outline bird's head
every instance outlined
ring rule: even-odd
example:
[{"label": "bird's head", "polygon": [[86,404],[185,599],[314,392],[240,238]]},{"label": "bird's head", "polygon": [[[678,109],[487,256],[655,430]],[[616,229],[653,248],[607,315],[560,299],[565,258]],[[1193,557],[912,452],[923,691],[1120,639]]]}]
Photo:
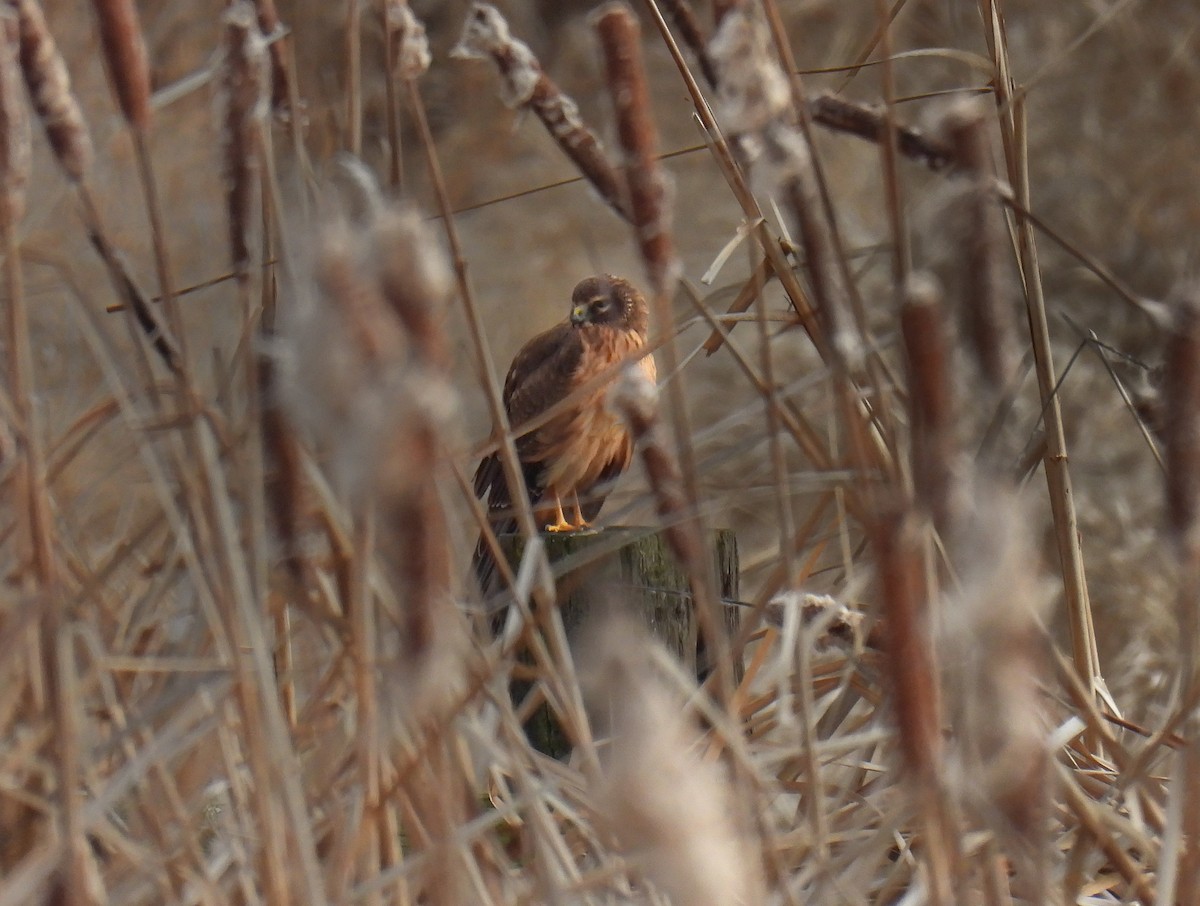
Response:
[{"label": "bird's head", "polygon": [[640,292],[625,279],[609,275],[599,275],[586,278],[576,286],[572,294],[570,320],[576,328],[592,325],[604,325],[636,331],[645,334],[648,322],[648,311],[646,301]]}]

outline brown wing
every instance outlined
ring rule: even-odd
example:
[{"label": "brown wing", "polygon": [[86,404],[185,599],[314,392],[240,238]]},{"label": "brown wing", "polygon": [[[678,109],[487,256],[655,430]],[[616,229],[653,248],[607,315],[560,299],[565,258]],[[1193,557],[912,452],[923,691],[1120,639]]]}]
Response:
[{"label": "brown wing", "polygon": [[[578,332],[564,322],[536,336],[524,345],[514,359],[505,380],[503,401],[513,428],[519,430],[521,426],[564,398],[572,390],[571,379],[583,355],[583,347]],[[511,510],[512,499],[499,455],[494,453],[481,462],[473,479],[476,496],[486,497],[489,510]],[[541,479],[543,468],[537,454],[541,445],[536,432],[518,439],[517,446],[531,503],[538,503],[544,492]],[[482,541],[476,546],[475,570],[485,597],[494,591],[495,564]],[[494,520],[493,526],[498,534],[516,531],[515,521],[509,517]]]}]

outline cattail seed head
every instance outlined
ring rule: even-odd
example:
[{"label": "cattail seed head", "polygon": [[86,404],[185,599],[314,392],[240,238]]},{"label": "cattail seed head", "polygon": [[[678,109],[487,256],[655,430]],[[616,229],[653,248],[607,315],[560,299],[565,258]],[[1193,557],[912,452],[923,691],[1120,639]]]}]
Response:
[{"label": "cattail seed head", "polygon": [[650,104],[637,19],[627,5],[621,2],[612,2],[600,8],[595,17],[595,27],[603,49],[608,84],[616,115],[620,143],[625,159],[624,169],[631,217],[652,290],[658,298],[670,292],[677,277],[678,263],[675,257],[671,227],[670,190],[658,158],[658,135]]},{"label": "cattail seed head", "polygon": [[11,224],[19,220],[24,213],[26,189],[29,177],[31,158],[30,124],[21,88],[21,79],[18,68],[19,30],[15,17],[9,16],[0,20],[0,85],[0,202],[4,207],[3,217]]},{"label": "cattail seed head", "polygon": [[1163,426],[1166,460],[1168,525],[1174,539],[1187,558],[1194,557],[1200,548],[1200,400],[1200,286],[1193,285],[1177,294],[1174,323],[1168,343],[1163,382],[1164,391]]},{"label": "cattail seed head", "polygon": [[392,42],[393,49],[392,58],[395,62],[395,74],[402,79],[414,79],[424,74],[430,66],[431,58],[424,24],[418,19],[407,4],[398,0],[386,0],[385,23],[388,41]]},{"label": "cattail seed head", "polygon": [[148,56],[134,0],[93,0],[97,15],[102,43],[111,81],[123,116],[134,129],[141,131],[148,127],[150,118],[150,84]]},{"label": "cattail seed head", "polygon": [[50,31],[38,0],[11,0],[17,11],[20,37],[20,65],[33,108],[41,122],[51,147],[68,177],[75,182],[81,182],[92,161],[93,145],[77,99],[72,91],[68,70]]},{"label": "cattail seed head", "polygon": [[254,8],[249,2],[239,2],[224,13],[225,39],[222,85],[224,108],[224,161],[230,234],[230,244],[234,269],[241,276],[247,275],[251,259],[251,240],[256,228],[253,206],[258,168],[259,132],[267,113],[267,59],[264,40],[259,32]]}]

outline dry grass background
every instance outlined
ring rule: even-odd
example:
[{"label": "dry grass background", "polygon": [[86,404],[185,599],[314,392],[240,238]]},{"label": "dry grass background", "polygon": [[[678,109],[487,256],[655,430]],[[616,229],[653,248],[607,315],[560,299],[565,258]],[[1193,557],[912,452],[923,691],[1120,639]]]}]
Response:
[{"label": "dry grass background", "polygon": [[[232,160],[251,169],[251,267],[232,280],[226,174],[225,3],[138,3],[155,105],[139,136],[110,87],[95,13],[127,4],[58,0],[45,7],[96,151],[82,191],[65,178],[34,114],[29,184],[18,186],[22,90],[0,88],[7,218],[5,392],[0,401],[4,582],[0,615],[0,903],[615,902],[742,903],[1196,902],[1199,733],[1189,656],[1196,590],[1190,523],[1190,322],[1180,317],[1177,364],[1162,376],[1173,310],[1192,271],[1200,216],[1191,114],[1200,98],[1197,28],[1191,2],[763,2],[784,27],[805,90],[874,105],[895,97],[895,119],[939,136],[952,99],[978,93],[1000,192],[1027,165],[1038,259],[1016,263],[1024,221],[986,192],[974,208],[966,156],[939,172],[832,129],[812,134],[864,316],[840,335],[835,306],[853,298],[833,255],[783,288],[772,280],[732,336],[739,352],[695,353],[712,329],[691,299],[724,312],[763,253],[753,237],[738,245],[708,285],[699,281],[745,219],[735,191],[695,120],[693,101],[645,5],[637,8],[656,128],[669,183],[681,287],[661,286],[683,368],[665,385],[650,448],[681,469],[666,519],[684,554],[695,519],[739,531],[749,668],[738,686],[720,671],[699,688],[636,630],[614,623],[571,654],[536,569],[505,639],[481,635],[465,562],[479,527],[457,480],[495,435],[481,371],[502,369],[527,336],[561,318],[575,281],[599,270],[646,278],[633,232],[578,176],[534,114],[505,107],[492,64],[451,58],[469,3],[413,2],[428,29],[433,64],[416,82],[446,186],[438,199],[409,85],[396,76],[404,189],[390,187],[382,3],[278,2],[303,123],[250,118]],[[619,160],[611,90],[587,3],[502,3],[510,24]],[[738,156],[766,216],[764,231],[808,250],[830,234],[817,205],[791,205],[812,176],[776,128],[791,121],[787,99],[762,122],[700,81],[731,141],[747,131],[777,170]],[[1074,541],[1050,516],[1024,293],[1045,295],[1088,601],[1065,594],[1058,553]],[[577,749],[565,764],[530,751],[508,698],[507,678],[521,645]],[[131,301],[88,240],[89,198],[100,213],[99,234],[147,297],[164,294],[158,255],[178,301],[154,307],[187,357],[172,371],[120,306]],[[654,524],[665,489],[633,469],[605,509],[607,521]],[[445,221],[389,207],[400,198],[427,216],[451,206],[480,333],[443,254]],[[994,104],[1002,65],[1025,100],[1026,147],[1012,144],[1012,107]],[[979,368],[990,348],[1018,361],[1012,398]],[[762,85],[767,51],[721,69],[723,84]],[[974,347],[957,311],[995,311],[1001,325]],[[161,204],[161,228],[152,228],[138,162],[142,140]],[[1175,469],[1170,535],[1161,468],[1131,408]],[[347,20],[361,14],[358,83],[348,82]],[[800,292],[823,308],[807,333],[788,312]],[[972,216],[984,210],[995,233],[972,258]],[[337,162],[355,140],[354,107],[361,107],[361,171]],[[942,292],[896,280],[911,267],[937,276]],[[778,389],[765,394],[745,376],[768,368]],[[981,269],[995,266],[995,299],[979,292]],[[847,70],[890,45],[892,63]],[[942,324],[951,364],[933,368]],[[712,34],[715,9],[697,3],[702,30]],[[1096,659],[1077,637],[1094,620]],[[988,39],[1002,12],[1006,47]],[[138,86],[128,59],[116,83]]]}]

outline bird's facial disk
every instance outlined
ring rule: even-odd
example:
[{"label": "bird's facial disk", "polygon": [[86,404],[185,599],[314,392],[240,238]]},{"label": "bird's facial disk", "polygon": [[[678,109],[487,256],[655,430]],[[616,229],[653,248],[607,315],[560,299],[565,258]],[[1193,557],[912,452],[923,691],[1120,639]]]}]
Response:
[{"label": "bird's facial disk", "polygon": [[620,305],[612,293],[606,293],[589,298],[583,302],[576,303],[572,307],[570,318],[573,325],[577,327],[586,325],[613,322],[619,319],[621,312]]}]

